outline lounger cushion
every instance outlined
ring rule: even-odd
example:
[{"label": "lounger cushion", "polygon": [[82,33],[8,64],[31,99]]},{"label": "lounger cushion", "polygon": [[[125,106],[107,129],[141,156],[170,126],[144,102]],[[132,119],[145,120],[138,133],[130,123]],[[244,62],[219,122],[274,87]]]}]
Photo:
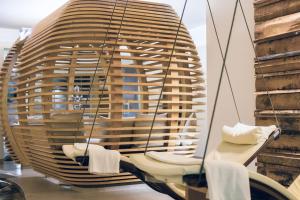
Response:
[{"label": "lounger cushion", "polygon": [[189,157],[184,156],[180,155],[177,155],[172,152],[161,152],[149,151],[151,152],[147,152],[147,156],[158,161],[165,163],[179,165],[200,165],[202,162],[202,160],[200,159]]},{"label": "lounger cushion", "polygon": [[262,141],[255,145],[246,145],[234,144],[222,141],[220,145],[207,156],[207,159],[214,159],[220,160],[218,159],[226,160],[243,164],[244,163],[252,156],[264,145],[265,141]]},{"label": "lounger cushion", "polygon": [[143,154],[134,154],[129,157],[131,161],[135,166],[141,170],[146,172],[152,175],[165,176],[181,176],[189,174],[193,174],[198,173],[200,169],[200,165],[199,164],[195,165],[183,165],[171,164],[158,161]]},{"label": "lounger cushion", "polygon": [[[147,157],[143,154],[134,154],[129,157],[132,163],[133,163],[140,169],[148,173],[156,175],[166,175],[164,176],[179,175],[191,174],[194,172],[198,173],[199,167],[200,169],[201,159],[188,158],[184,156],[178,155],[172,155],[168,152],[152,152],[147,154]],[[218,147],[217,149],[210,153],[207,157],[207,159],[222,159],[234,162],[245,163],[251,156],[255,154],[258,150],[266,141],[262,141],[255,145],[242,145],[229,143],[223,141]],[[186,160],[189,164],[187,165],[183,164]]]}]

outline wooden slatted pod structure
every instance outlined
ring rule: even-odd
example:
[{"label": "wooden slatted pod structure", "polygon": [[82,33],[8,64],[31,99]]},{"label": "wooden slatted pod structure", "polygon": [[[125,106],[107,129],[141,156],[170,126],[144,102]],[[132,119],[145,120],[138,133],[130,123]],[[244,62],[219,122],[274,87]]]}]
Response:
[{"label": "wooden slatted pod structure", "polygon": [[62,150],[62,145],[88,141],[96,111],[99,108],[91,138],[91,143],[118,150],[124,155],[135,153],[143,153],[145,147],[164,78],[170,59],[171,63],[162,99],[155,122],[148,150],[165,151],[176,151],[181,154],[189,155],[194,153],[200,128],[199,122],[205,95],[204,79],[201,69],[200,61],[194,44],[185,26],[181,24],[172,59],[172,51],[180,21],[174,10],[168,5],[135,0],[71,0],[40,23],[25,43],[20,54],[20,63],[12,69],[14,73],[13,80],[17,89],[14,95],[11,115],[17,116],[18,124],[11,126],[16,145],[20,147],[23,157],[19,159],[29,163],[35,170],[74,185],[105,185],[136,182],[137,178],[128,173],[112,176],[102,176],[89,174],[87,168],[66,157]]},{"label": "wooden slatted pod structure", "polygon": [[[272,107],[268,99],[266,90],[270,90],[270,95],[272,99],[274,108],[277,114],[279,123],[283,130],[283,134],[279,140],[271,144],[258,158],[258,171],[266,175],[287,186],[300,174],[300,106],[299,102],[300,80],[300,38],[299,34],[300,28],[300,0],[256,0],[255,4],[256,36],[256,50],[260,61],[256,63],[256,88],[257,92],[256,103],[256,123],[259,125],[272,124],[276,124],[272,111]],[[263,79],[262,73],[265,74]],[[260,65],[262,69],[258,67]]]}]

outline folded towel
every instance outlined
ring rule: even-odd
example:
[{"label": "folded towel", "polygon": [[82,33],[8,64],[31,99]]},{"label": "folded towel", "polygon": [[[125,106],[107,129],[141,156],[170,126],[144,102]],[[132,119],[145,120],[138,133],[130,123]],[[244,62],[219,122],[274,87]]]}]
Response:
[{"label": "folded towel", "polygon": [[236,144],[256,144],[263,140],[267,139],[272,132],[276,129],[276,126],[272,125],[273,126],[249,126],[244,124],[238,123],[233,127],[225,126],[223,126],[222,131],[222,137],[223,141]]},{"label": "folded towel", "polygon": [[63,145],[62,148],[63,151],[66,156],[76,162],[76,157],[81,156],[85,155],[84,154],[84,150],[80,150],[75,148],[74,145]]},{"label": "folded towel", "polygon": [[107,150],[99,148],[89,148],[89,173],[93,174],[104,175],[108,175],[115,174],[119,173],[120,164],[120,160],[121,156],[119,152],[114,150]]},{"label": "folded towel", "polygon": [[208,196],[210,200],[251,200],[249,178],[248,171],[246,167],[240,164],[232,162],[227,161],[215,160],[207,160],[205,163],[206,176],[208,184]]},{"label": "folded towel", "polygon": [[198,159],[189,157],[186,157],[182,155],[177,155],[173,153],[169,152],[159,152],[149,151],[151,152],[147,152],[146,156],[147,156],[158,161],[165,163],[179,165],[198,165],[202,163],[202,159]]},{"label": "folded towel", "polygon": [[[87,147],[87,143],[76,143],[73,145],[63,145],[62,148],[63,151],[66,156],[71,159],[75,161],[76,161],[76,157],[80,156],[84,156]],[[89,144],[89,149],[95,149],[104,150],[104,147],[97,145],[93,144]],[[89,152],[87,150],[87,156]]]},{"label": "folded towel", "polygon": [[294,181],[292,184],[292,185],[289,186],[288,190],[296,197],[298,197],[298,200],[300,200],[300,174]]}]

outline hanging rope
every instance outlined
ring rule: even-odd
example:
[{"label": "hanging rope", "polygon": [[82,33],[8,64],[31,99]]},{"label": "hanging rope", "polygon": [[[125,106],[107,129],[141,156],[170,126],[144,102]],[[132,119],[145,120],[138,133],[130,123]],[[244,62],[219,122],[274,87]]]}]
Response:
[{"label": "hanging rope", "polygon": [[[108,34],[111,27],[113,16],[114,15],[118,0],[115,0],[115,2],[113,6],[112,14],[110,16],[109,25],[107,29],[104,37],[103,44],[101,49],[100,54],[97,61],[96,67],[93,73],[92,80],[87,97],[87,98],[84,105],[88,105],[87,104],[90,99],[91,93],[94,83],[97,72],[100,65],[100,63],[104,50],[105,44],[108,38]],[[80,118],[78,122],[78,124],[81,124],[83,120],[84,115],[86,110],[86,106],[84,106],[81,117]],[[76,131],[75,139],[76,141],[77,136],[77,132]],[[79,132],[80,125],[78,126],[78,130]],[[118,36],[119,38],[119,35]]]},{"label": "hanging rope", "polygon": [[97,117],[99,110],[100,104],[101,106],[102,98],[104,93],[104,89],[105,89],[108,77],[112,63],[113,59],[116,49],[117,44],[119,39],[125,16],[129,0],[126,0],[126,1],[123,14],[122,13],[121,23],[120,27],[118,31],[117,36],[115,43],[113,47],[112,55],[110,59],[108,67],[105,75],[105,79],[102,88],[101,93],[97,106],[96,112],[94,117],[93,122],[89,136],[86,149],[85,150],[83,161],[83,163],[84,163],[87,153],[88,148],[90,143],[90,141],[94,128]]},{"label": "hanging rope", "polygon": [[[227,58],[230,43],[234,25],[235,20],[237,11],[238,1],[239,0],[236,0],[234,10],[232,19],[230,29],[229,35],[227,41],[225,53],[222,65],[221,72],[219,78],[217,90],[214,102],[213,108],[212,115],[209,125],[208,134],[206,140],[205,148],[204,152],[203,159],[200,170],[200,174],[199,178],[198,183],[200,183],[202,179],[203,169],[208,147],[208,143],[211,135],[211,131],[214,118],[217,104],[219,96],[221,86],[223,75],[225,69],[225,65]],[[207,3],[210,11],[211,11],[211,7],[209,1],[210,0],[207,0]]]},{"label": "hanging rope", "polygon": [[151,125],[151,126],[147,140],[147,141],[144,153],[145,155],[147,152],[148,148],[152,133],[153,129],[157,114],[160,104],[162,97],[166,82],[169,71],[172,61],[172,57],[173,57],[177,42],[178,37],[182,23],[186,8],[187,2],[187,0],[185,0],[185,2],[183,8],[183,9],[180,20],[177,30],[175,38],[171,52],[170,58],[169,59],[168,64],[165,75],[163,81],[162,88],[160,92],[154,115]]},{"label": "hanging rope", "polygon": [[[221,44],[218,32],[216,26],[214,18],[211,7],[209,1],[207,1],[209,11],[213,26],[215,34],[218,44],[219,49],[222,59],[223,63],[225,59],[221,45]],[[231,94],[233,99],[236,112],[239,122],[241,122],[241,119],[239,111],[237,104],[237,102],[234,93],[232,84],[230,78],[226,63],[225,61],[225,71],[226,75],[230,88]]]},{"label": "hanging rope", "polygon": [[255,60],[257,61],[258,67],[259,68],[263,79],[263,83],[266,90],[267,94],[272,110],[276,123],[278,128],[281,129],[280,126],[276,111],[275,110],[273,102],[270,94],[269,89],[266,82],[263,70],[262,71],[261,63],[257,55],[257,53],[255,49],[255,44],[249,27],[249,23],[248,22],[244,11],[243,6],[240,0],[238,0],[240,8],[241,8],[242,14],[245,24],[247,28],[248,35],[251,42],[252,48],[254,52],[255,56]]}]

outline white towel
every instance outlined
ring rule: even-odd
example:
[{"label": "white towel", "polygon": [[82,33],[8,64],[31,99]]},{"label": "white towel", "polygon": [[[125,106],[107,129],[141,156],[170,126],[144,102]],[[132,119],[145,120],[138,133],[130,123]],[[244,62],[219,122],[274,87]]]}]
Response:
[{"label": "white towel", "polygon": [[249,177],[247,168],[240,164],[232,162],[219,160],[207,160],[205,163],[205,168],[208,185],[208,195],[210,200],[251,200]]},{"label": "white towel", "polygon": [[[84,156],[87,147],[87,143],[76,143],[73,145],[63,145],[62,148],[63,151],[66,156],[76,162],[76,157],[80,156]],[[97,145],[93,144],[89,144],[89,149],[93,148],[95,149],[104,150],[104,147]],[[87,150],[87,154],[88,156],[88,152]]]},{"label": "white towel", "polygon": [[109,150],[98,148],[91,147],[88,151],[89,155],[89,173],[93,174],[104,175],[116,174],[119,173],[120,164],[120,160],[121,156],[119,152],[114,150]]}]

